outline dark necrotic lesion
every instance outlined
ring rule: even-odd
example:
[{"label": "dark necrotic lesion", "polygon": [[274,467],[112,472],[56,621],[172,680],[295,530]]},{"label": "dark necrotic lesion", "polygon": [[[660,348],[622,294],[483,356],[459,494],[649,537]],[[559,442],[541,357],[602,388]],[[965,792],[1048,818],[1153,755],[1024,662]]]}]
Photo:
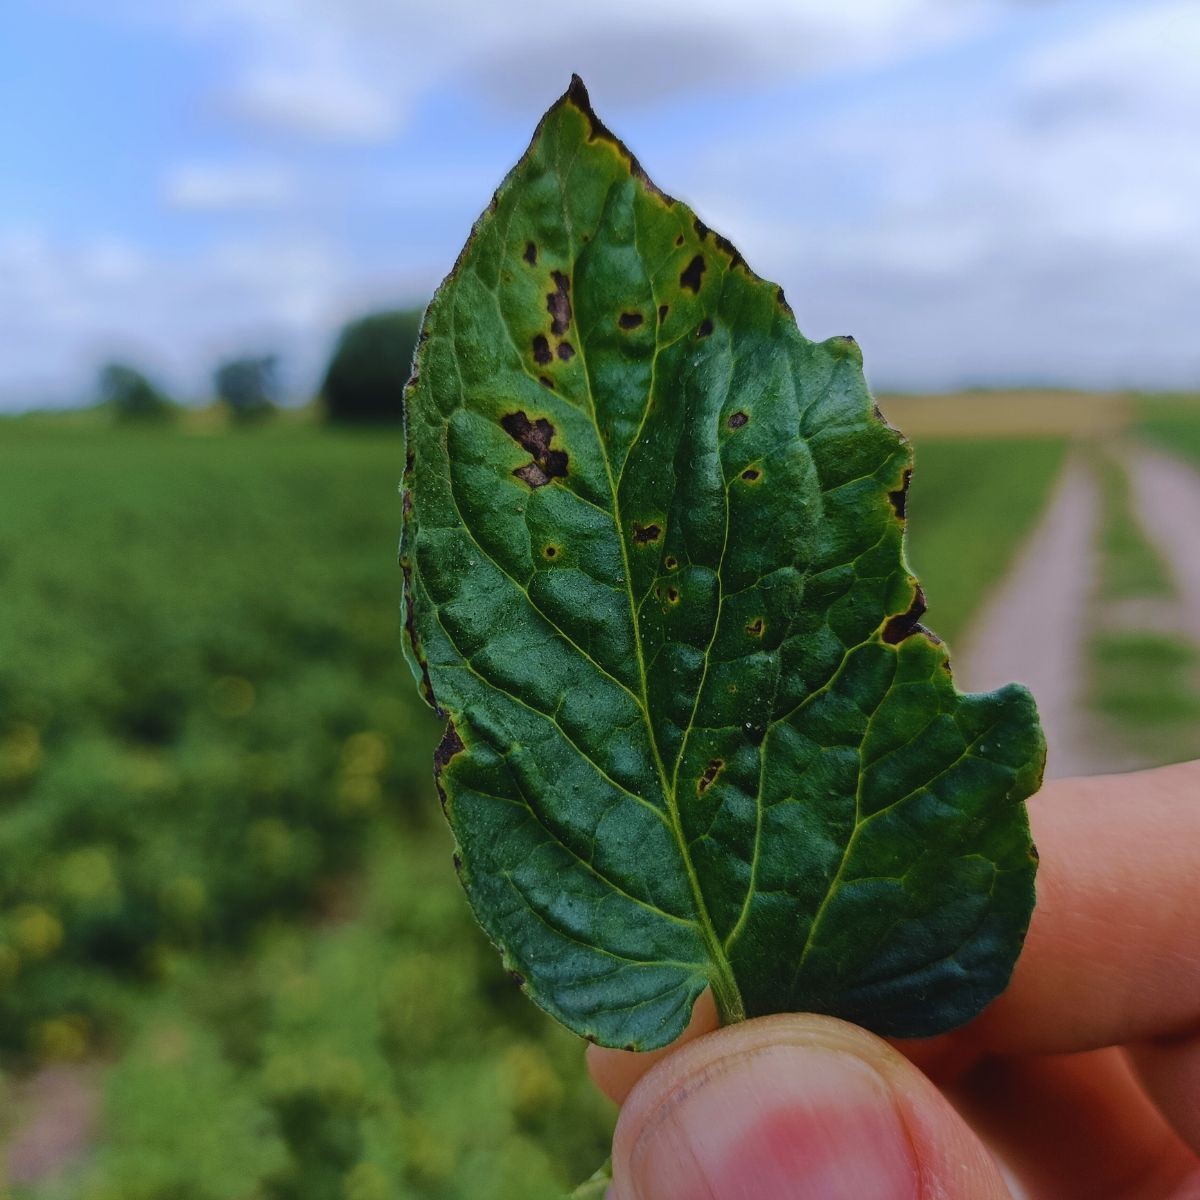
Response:
[{"label": "dark necrotic lesion", "polygon": [[537,334],[532,341],[532,347],[533,357],[536,363],[543,365],[552,361],[552,352],[548,340],[544,334]]},{"label": "dark necrotic lesion", "polygon": [[680,274],[680,286],[695,293],[699,292],[703,275],[706,269],[706,263],[702,255],[696,254]]},{"label": "dark necrotic lesion", "polygon": [[551,330],[554,335],[560,337],[568,331],[572,317],[572,309],[570,299],[570,279],[562,271],[554,270],[551,277],[555,286],[553,291],[547,294],[547,310],[551,317]]},{"label": "dark necrotic lesion", "polygon": [[636,328],[642,324],[644,320],[642,314],[635,312],[624,312],[619,315],[618,322],[621,328],[627,330]]},{"label": "dark necrotic lesion", "polygon": [[523,410],[503,416],[500,421],[501,427],[531,455],[532,461],[514,470],[513,474],[532,488],[544,486],[556,478],[566,478],[568,471],[568,455],[565,451],[550,448],[556,432],[552,423],[544,417],[531,421]]}]

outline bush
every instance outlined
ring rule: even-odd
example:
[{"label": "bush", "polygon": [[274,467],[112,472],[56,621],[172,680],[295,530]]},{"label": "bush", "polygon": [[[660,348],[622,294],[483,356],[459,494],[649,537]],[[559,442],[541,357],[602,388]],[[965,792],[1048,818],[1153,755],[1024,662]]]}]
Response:
[{"label": "bush", "polygon": [[221,401],[228,407],[233,418],[241,423],[262,419],[272,412],[277,401],[278,385],[277,375],[278,359],[274,354],[258,357],[243,357],[223,362],[214,373],[214,388]]},{"label": "bush", "polygon": [[172,405],[168,398],[137,369],[124,363],[110,363],[101,368],[98,378],[98,391],[100,402],[110,408],[119,420],[132,421],[160,420],[171,415]]},{"label": "bush", "polygon": [[410,372],[420,326],[421,312],[414,310],[374,313],[350,323],[341,332],[321,388],[328,419],[339,422],[369,422],[400,421],[402,413],[402,390]]}]

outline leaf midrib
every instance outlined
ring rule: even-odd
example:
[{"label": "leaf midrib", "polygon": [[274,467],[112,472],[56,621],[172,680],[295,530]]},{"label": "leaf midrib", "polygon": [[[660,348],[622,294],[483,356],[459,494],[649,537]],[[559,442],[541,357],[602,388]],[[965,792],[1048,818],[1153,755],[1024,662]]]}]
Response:
[{"label": "leaf midrib", "polygon": [[[697,927],[704,941],[713,971],[710,982],[723,1025],[745,1019],[744,1003],[730,964],[708,912],[703,892],[683,834],[675,788],[670,785],[649,715],[648,680],[627,545],[624,536],[619,494],[605,440],[600,429],[584,338],[580,337],[578,349],[588,403],[588,411],[613,501],[612,517],[621,556],[624,589],[628,600],[636,661],[641,689],[641,710],[651,751],[659,778],[659,783],[670,814],[672,828],[689,881],[697,911]],[[580,149],[578,144],[567,168],[558,172],[563,220],[571,250],[572,276],[576,278],[580,253],[563,191]],[[659,336],[660,325],[655,323],[655,351],[651,374],[653,382],[660,347]],[[652,298],[657,309],[658,302],[652,277],[648,276]],[[637,241],[637,213],[634,207],[635,245]],[[651,394],[645,398],[643,414],[653,398]],[[615,185],[615,181],[605,198],[606,208]]]}]

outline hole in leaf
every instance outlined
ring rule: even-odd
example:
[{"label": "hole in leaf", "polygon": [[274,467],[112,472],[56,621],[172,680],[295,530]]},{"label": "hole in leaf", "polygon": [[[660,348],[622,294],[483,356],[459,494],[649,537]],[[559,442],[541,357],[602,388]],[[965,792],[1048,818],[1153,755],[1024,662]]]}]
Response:
[{"label": "hole in leaf", "polygon": [[634,541],[640,545],[656,542],[660,539],[662,532],[661,526],[656,523],[646,524],[635,522],[633,529]]},{"label": "hole in leaf", "polygon": [[926,610],[926,601],[923,591],[918,586],[908,610],[904,613],[891,617],[883,627],[882,636],[884,642],[891,645],[896,645],[920,630],[919,620]]},{"label": "hole in leaf", "polygon": [[747,634],[756,637],[760,637],[764,629],[764,621],[762,617],[756,617],[750,622],[745,627]]},{"label": "hole in leaf", "polygon": [[697,790],[700,795],[706,792],[719,775],[724,766],[723,760],[715,758],[709,760],[703,773],[697,782]]},{"label": "hole in leaf", "polygon": [[626,312],[619,315],[618,322],[622,329],[630,330],[639,327],[643,322],[644,318],[640,313],[630,312]]},{"label": "hole in leaf", "polygon": [[889,500],[897,518],[903,521],[906,517],[907,496],[913,470],[909,468],[904,471],[902,484],[899,490],[889,492]]}]

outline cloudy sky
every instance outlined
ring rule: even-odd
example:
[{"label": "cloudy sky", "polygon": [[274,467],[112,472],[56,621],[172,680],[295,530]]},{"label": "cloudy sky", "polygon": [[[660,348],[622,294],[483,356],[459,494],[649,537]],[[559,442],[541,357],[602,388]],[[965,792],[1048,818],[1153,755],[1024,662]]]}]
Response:
[{"label": "cloudy sky", "polygon": [[84,401],[98,362],[119,355],[143,364],[183,397],[203,397],[214,360],[237,352],[282,351],[295,393],[312,388],[339,322],[372,305],[424,302],[543,110],[579,70],[599,110],[663,186],[732,238],[759,272],[784,284],[806,334],[854,333],[877,388],[949,388],[974,384],[1052,383],[1110,387],[1200,387],[1200,7],[1187,0],[601,0],[428,0],[7,0],[0,67],[0,408]]}]

